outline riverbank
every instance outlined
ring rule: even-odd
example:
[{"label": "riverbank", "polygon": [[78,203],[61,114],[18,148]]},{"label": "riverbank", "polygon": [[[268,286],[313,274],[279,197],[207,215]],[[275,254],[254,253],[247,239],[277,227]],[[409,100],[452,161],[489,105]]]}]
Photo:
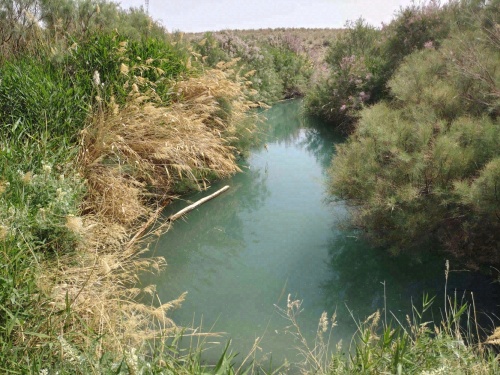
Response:
[{"label": "riverbank", "polygon": [[[211,180],[228,176],[238,171],[237,156],[256,136],[255,119],[249,114],[248,85],[237,73],[232,62],[222,63],[213,69],[202,66],[186,46],[176,44],[158,27],[148,27],[149,39],[136,39],[128,28],[137,17],[149,20],[143,13],[125,12],[105,3],[91,9],[86,30],[67,31],[81,24],[71,24],[64,33],[53,24],[42,30],[36,23],[27,25],[23,35],[30,35],[30,41],[11,36],[17,45],[3,44],[2,78],[0,82],[1,144],[0,215],[0,248],[1,262],[0,369],[8,373],[96,373],[122,367],[131,373],[146,354],[158,353],[157,361],[175,358],[150,343],[176,333],[176,325],[166,314],[181,302],[183,297],[149,305],[136,302],[139,294],[154,295],[154,286],[137,288],[137,273],[142,272],[159,272],[165,264],[164,258],[139,259],[153,233],[145,233],[144,222],[153,217],[176,195],[189,190],[206,188]],[[186,366],[186,357],[170,363],[171,368]],[[121,18],[118,29],[110,20],[118,14]],[[150,356],[146,363],[152,364],[156,359]]]}]

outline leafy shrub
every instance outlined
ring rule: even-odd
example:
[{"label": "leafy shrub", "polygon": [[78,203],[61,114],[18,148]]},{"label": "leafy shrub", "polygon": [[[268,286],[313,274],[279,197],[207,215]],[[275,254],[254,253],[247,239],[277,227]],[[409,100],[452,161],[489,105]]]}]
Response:
[{"label": "leafy shrub", "polygon": [[459,254],[474,254],[474,260],[499,261],[497,247],[500,230],[494,187],[498,177],[497,160],[499,156],[500,126],[498,118],[499,57],[496,41],[486,35],[491,35],[491,29],[475,29],[459,32],[443,41],[440,49],[431,48],[416,52],[406,57],[389,83],[394,100],[390,103],[381,103],[362,111],[359,124],[347,143],[338,147],[338,155],[332,166],[333,191],[359,207],[354,219],[376,239],[397,249],[408,247],[430,236],[436,236],[450,249]]},{"label": "leafy shrub", "polygon": [[285,98],[290,98],[302,95],[306,90],[307,85],[312,73],[312,68],[306,56],[300,51],[300,42],[290,36],[285,35],[283,38],[276,37],[270,40],[268,48],[273,58],[273,62],[274,68],[281,82],[282,89],[281,96]]},{"label": "leafy shrub", "polygon": [[423,105],[432,109],[439,116],[450,120],[465,113],[465,109],[460,96],[459,88],[454,84],[449,67],[448,62],[444,54],[432,49],[415,52],[406,58],[404,63],[399,67],[396,75],[388,82],[393,97],[406,105],[412,104],[417,105]]},{"label": "leafy shrub", "polygon": [[401,62],[404,57],[418,50],[425,48],[438,48],[442,40],[448,36],[450,31],[450,24],[448,21],[448,12],[446,8],[440,8],[438,1],[430,1],[421,5],[413,4],[401,10],[393,21],[382,29],[383,39],[380,52],[385,58],[385,65],[383,68],[383,81],[386,82]]},{"label": "leafy shrub", "polygon": [[380,37],[380,31],[366,24],[364,20],[360,19],[355,22],[347,23],[348,31],[341,35],[329,48],[326,60],[330,68],[330,77],[324,82],[320,82],[306,97],[306,108],[309,113],[320,117],[344,130],[348,129],[357,116],[358,111],[362,109],[365,104],[372,103],[376,98],[377,91],[373,89],[379,78],[379,72],[380,59],[377,55],[377,41]]},{"label": "leafy shrub", "polygon": [[358,113],[365,105],[374,103],[390,96],[387,83],[405,56],[415,51],[426,48],[436,48],[449,32],[448,12],[431,3],[422,5],[412,5],[402,10],[390,24],[379,30],[365,23],[362,19],[347,24],[348,30],[330,46],[326,59],[330,69],[330,75],[328,79],[320,84],[306,96],[306,107],[308,112],[321,117],[336,126],[344,129],[358,118]]}]

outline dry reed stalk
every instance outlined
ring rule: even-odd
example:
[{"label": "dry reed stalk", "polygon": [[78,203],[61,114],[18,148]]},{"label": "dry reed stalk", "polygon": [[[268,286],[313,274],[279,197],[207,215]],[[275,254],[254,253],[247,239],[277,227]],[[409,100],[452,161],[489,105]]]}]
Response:
[{"label": "dry reed stalk", "polygon": [[[52,313],[69,309],[72,313],[59,320],[53,319],[51,324],[60,325],[61,337],[72,333],[93,331],[99,334],[105,334],[104,349],[120,353],[128,346],[138,345],[145,340],[158,336],[159,332],[164,335],[176,333],[176,326],[167,315],[169,311],[179,306],[184,299],[184,295],[173,301],[157,306],[148,306],[138,302],[139,296],[147,294],[153,295],[155,291],[154,285],[136,289],[138,274],[142,272],[157,272],[164,268],[165,262],[163,258],[139,258],[143,251],[133,247],[125,247],[128,237],[123,227],[115,225],[108,228],[101,218],[86,217],[84,224],[84,237],[88,239],[75,254],[63,255],[47,266],[52,272],[41,277],[39,281],[40,288],[49,287],[46,293],[52,296]],[[76,341],[81,340],[85,347],[91,347],[93,336],[80,335]],[[71,335],[74,343],[76,338]]]},{"label": "dry reed stalk", "polygon": [[[219,70],[211,70],[202,76],[177,83],[174,88],[178,95],[177,102],[168,107],[144,101],[145,95],[134,90],[130,95],[130,103],[123,108],[111,110],[106,114],[99,114],[94,119],[94,125],[83,133],[81,160],[84,167],[84,175],[89,185],[89,196],[85,210],[96,212],[126,225],[149,213],[143,203],[146,185],[153,192],[165,197],[173,196],[176,183],[187,181],[201,189],[206,184],[207,176],[227,177],[239,171],[235,161],[235,150],[229,143],[236,135],[235,124],[245,119],[245,112],[251,107],[244,99],[241,84],[229,80],[226,72]],[[222,99],[228,108],[220,108]]]},{"label": "dry reed stalk", "polygon": [[[139,296],[154,295],[155,287],[136,288],[139,272],[160,271],[166,266],[164,258],[141,258],[140,254],[148,248],[143,240],[144,224],[156,220],[160,211],[153,209],[175,195],[175,185],[187,181],[194,186],[205,187],[208,177],[227,177],[239,171],[235,158],[235,149],[229,144],[236,131],[235,123],[244,119],[244,112],[250,108],[243,95],[244,84],[228,80],[231,73],[213,69],[202,76],[177,83],[178,100],[167,107],[157,102],[157,97],[148,97],[135,86],[130,94],[128,103],[120,108],[112,103],[108,111],[95,114],[89,127],[81,133],[80,173],[87,182],[87,195],[82,210],[84,214],[78,233],[82,239],[79,249],[73,254],[63,255],[47,267],[48,271],[40,277],[40,287],[52,297],[52,313],[70,308],[72,313],[69,317],[53,320],[62,339],[72,332],[95,332],[104,338],[96,350],[100,353],[107,350],[117,353],[126,352],[128,346],[137,347],[146,340],[160,336],[165,337],[176,332],[177,326],[168,316],[169,311],[179,306],[184,299],[184,295],[170,302],[148,306],[138,302]],[[92,336],[80,335],[77,340],[90,349]],[[220,108],[223,102],[227,108]],[[137,237],[130,234],[141,233]]]}]

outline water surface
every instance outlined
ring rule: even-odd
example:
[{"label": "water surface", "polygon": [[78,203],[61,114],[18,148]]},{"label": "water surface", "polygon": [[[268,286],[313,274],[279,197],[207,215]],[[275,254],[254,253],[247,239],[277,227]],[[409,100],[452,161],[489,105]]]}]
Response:
[{"label": "water surface", "polygon": [[[335,144],[344,141],[322,125],[301,115],[301,101],[291,101],[276,105],[266,112],[268,128],[266,146],[253,151],[241,166],[244,172],[213,185],[207,192],[190,195],[170,206],[166,216],[228,184],[231,190],[191,212],[183,221],[179,221],[156,243],[155,254],[164,256],[168,262],[167,270],[158,277],[144,279],[157,285],[161,301],[169,301],[187,290],[188,294],[183,307],[174,313],[173,318],[179,325],[203,325],[204,329],[228,333],[224,341],[231,337],[234,350],[246,355],[256,337],[262,337],[260,358],[272,357],[279,364],[285,357],[291,362],[299,360],[293,347],[297,344],[287,330],[289,322],[277,313],[276,305],[285,307],[288,294],[303,301],[300,322],[304,333],[309,339],[313,339],[321,312],[337,313],[338,326],[334,329],[334,340],[349,341],[357,326],[352,315],[361,320],[386,304],[388,310],[401,317],[410,312],[412,299],[418,305],[424,292],[438,296],[437,306],[442,306],[444,282],[444,258],[431,249],[415,255],[394,257],[382,249],[373,248],[356,233],[343,225],[347,214],[345,203],[332,200],[327,191],[327,174]],[[468,272],[453,272],[448,284],[450,290],[457,289],[460,295],[465,291],[474,290],[478,308],[491,311],[499,300],[497,289],[486,277]],[[212,354],[208,351],[206,361],[213,361]],[[386,291],[384,303],[384,282]]]}]

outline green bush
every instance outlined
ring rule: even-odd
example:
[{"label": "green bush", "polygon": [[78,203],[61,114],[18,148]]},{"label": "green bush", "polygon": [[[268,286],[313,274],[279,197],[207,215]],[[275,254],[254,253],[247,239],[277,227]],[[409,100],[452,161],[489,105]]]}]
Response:
[{"label": "green bush", "polygon": [[494,187],[499,175],[497,165],[500,137],[498,90],[500,83],[498,68],[499,56],[496,39],[491,38],[492,29],[476,26],[472,29],[459,32],[443,41],[440,49],[431,48],[417,51],[405,58],[389,83],[394,101],[378,104],[362,111],[355,131],[346,144],[338,146],[338,154],[332,165],[333,192],[356,205],[355,219],[372,237],[396,250],[406,248],[430,237],[437,237],[451,250],[459,254],[474,254],[475,260],[500,261],[497,249],[500,231]]},{"label": "green bush", "polygon": [[401,10],[390,24],[384,27],[382,31],[383,39],[380,52],[385,58],[381,80],[385,83],[390,77],[405,57],[414,52],[426,48],[438,48],[442,40],[446,38],[449,34],[450,30],[449,10],[445,7],[440,8],[437,2],[430,1],[430,2],[417,5],[413,4]]},{"label": "green bush", "polygon": [[307,57],[299,52],[291,43],[292,42],[285,39],[282,39],[270,44],[269,50],[273,58],[273,65],[281,83],[282,88],[281,97],[290,98],[302,95],[305,91],[312,73],[312,68]]},{"label": "green bush", "polygon": [[380,32],[360,19],[354,23],[348,24],[349,30],[340,36],[329,48],[326,60],[332,72],[326,81],[320,83],[306,95],[306,110],[313,115],[318,116],[344,130],[357,118],[358,111],[363,108],[364,104],[373,102],[373,92],[372,88],[377,79],[376,71],[379,64],[376,60],[373,50],[377,48],[376,40],[380,37]]}]

